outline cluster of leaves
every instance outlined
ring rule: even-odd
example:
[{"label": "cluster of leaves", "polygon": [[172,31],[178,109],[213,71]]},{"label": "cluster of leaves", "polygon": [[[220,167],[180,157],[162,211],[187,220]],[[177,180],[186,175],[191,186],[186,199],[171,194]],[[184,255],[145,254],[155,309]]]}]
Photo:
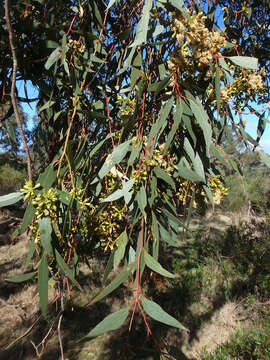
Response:
[{"label": "cluster of leaves", "polygon": [[[169,66],[179,49],[178,38],[172,36],[173,12],[184,21],[186,28],[199,17],[201,24],[212,18],[211,10],[201,17],[202,8],[191,1],[188,12],[183,2],[172,0],[158,0],[154,9],[152,0],[141,2],[118,0],[111,0],[108,5],[96,0],[59,2],[55,4],[45,0],[37,0],[33,4],[14,2],[12,9],[14,31],[17,35],[17,46],[20,76],[36,85],[39,90],[37,141],[33,149],[41,153],[43,167],[35,185],[30,183],[23,191],[1,198],[1,207],[25,197],[29,200],[20,232],[34,225],[34,235],[27,262],[36,257],[34,271],[23,275],[19,280],[37,277],[42,310],[45,315],[48,303],[48,283],[51,276],[61,282],[58,298],[62,299],[70,288],[70,282],[80,289],[76,278],[79,260],[86,260],[98,248],[112,249],[104,277],[105,281],[111,271],[121,265],[123,269],[112,282],[90,301],[90,305],[111,293],[129,277],[135,281],[134,300],[125,308],[107,317],[87,335],[92,337],[121,326],[131,312],[129,327],[131,329],[136,309],[142,315],[147,331],[151,333],[146,314],[156,320],[183,329],[182,325],[151,300],[145,298],[140,284],[145,267],[171,279],[177,276],[164,269],[158,261],[161,241],[167,246],[178,247],[181,241],[178,231],[186,225],[179,217],[179,210],[184,204],[183,198],[174,196],[184,180],[192,182],[191,191],[197,188],[203,189],[205,196],[213,203],[213,187],[226,194],[216,177],[226,166],[237,169],[236,163],[228,158],[220,145],[225,128],[231,117],[230,103],[222,104],[221,85],[231,81],[229,63],[256,71],[257,59],[240,56],[223,57],[219,52],[234,45],[219,40],[213,23],[208,29],[209,38],[218,38],[218,50],[200,67],[189,31],[187,37],[190,50],[187,63],[199,64],[194,77],[188,73],[183,77],[178,70]],[[1,83],[3,95],[10,84],[9,72],[1,65],[7,84]],[[244,128],[241,123],[234,126],[243,138],[247,138]],[[8,53],[8,43],[2,40],[1,51]],[[10,58],[4,57],[8,63],[5,68],[10,69]]]}]

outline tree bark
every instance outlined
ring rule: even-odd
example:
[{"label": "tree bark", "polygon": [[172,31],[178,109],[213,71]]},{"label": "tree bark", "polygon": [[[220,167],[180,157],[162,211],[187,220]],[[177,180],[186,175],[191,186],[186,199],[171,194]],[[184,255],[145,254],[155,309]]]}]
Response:
[{"label": "tree bark", "polygon": [[5,0],[5,16],[6,26],[8,31],[9,37],[9,41],[12,54],[13,62],[12,80],[11,93],[11,98],[15,116],[19,132],[22,139],[23,144],[26,155],[27,163],[28,174],[28,178],[32,183],[32,176],[31,159],[28,145],[23,131],[22,124],[19,113],[18,109],[17,100],[15,94],[16,83],[17,61],[16,51],[11,23],[10,18],[10,16],[9,11],[10,13],[9,4],[9,0]]}]

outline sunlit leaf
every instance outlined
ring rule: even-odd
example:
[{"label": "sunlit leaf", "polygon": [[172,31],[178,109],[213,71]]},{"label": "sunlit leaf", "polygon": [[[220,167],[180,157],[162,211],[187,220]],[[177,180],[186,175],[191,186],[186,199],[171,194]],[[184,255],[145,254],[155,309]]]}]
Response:
[{"label": "sunlit leaf", "polygon": [[22,199],[24,195],[20,192],[15,192],[7,195],[0,196],[0,207],[3,207],[11,205],[16,203]]},{"label": "sunlit leaf", "polygon": [[258,59],[253,57],[241,56],[229,56],[231,57],[226,57],[230,60],[235,64],[239,66],[241,66],[247,69],[257,70],[258,68]]},{"label": "sunlit leaf", "polygon": [[146,41],[147,37],[148,26],[150,15],[150,11],[152,7],[153,3],[153,1],[151,0],[145,0],[144,6],[142,12],[142,14],[138,23],[136,31],[136,36],[134,41],[131,46],[134,47],[135,47],[141,44]]},{"label": "sunlit leaf", "polygon": [[109,315],[103,320],[93,329],[88,333],[84,339],[96,337],[103,334],[104,333],[110,331],[115,330],[121,327],[125,321],[128,315],[129,311],[129,307],[123,309]]},{"label": "sunlit leaf", "polygon": [[157,260],[156,260],[150,255],[145,251],[144,254],[144,259],[147,266],[152,270],[157,273],[158,273],[163,276],[170,278],[175,278],[175,275],[171,273],[162,267],[161,264],[159,264]]},{"label": "sunlit leaf", "polygon": [[45,64],[45,67],[48,71],[52,65],[59,59],[60,48],[56,48],[50,55]]},{"label": "sunlit leaf", "polygon": [[144,310],[149,316],[155,320],[165,324],[171,326],[187,331],[187,329],[177,320],[162,309],[159,305],[152,301],[142,297],[141,302]]},{"label": "sunlit leaf", "polygon": [[27,273],[20,275],[16,276],[6,279],[6,281],[16,283],[24,282],[33,278],[37,273],[38,272],[29,272],[31,273]]},{"label": "sunlit leaf", "polygon": [[52,231],[51,222],[50,218],[46,217],[41,219],[40,218],[39,224],[40,234],[40,238],[42,246],[45,248],[48,254],[52,254],[53,250],[52,251],[51,240],[51,233]]}]

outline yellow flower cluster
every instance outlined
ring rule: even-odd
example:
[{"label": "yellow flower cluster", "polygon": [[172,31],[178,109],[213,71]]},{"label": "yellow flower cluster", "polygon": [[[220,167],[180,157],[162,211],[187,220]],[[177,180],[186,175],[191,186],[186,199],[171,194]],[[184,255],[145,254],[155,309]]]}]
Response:
[{"label": "yellow flower cluster", "polygon": [[173,35],[177,40],[180,47],[172,58],[168,65],[171,72],[181,72],[190,71],[195,68],[200,70],[201,69],[209,66],[214,56],[219,54],[221,48],[225,46],[226,40],[224,36],[219,32],[211,32],[205,25],[206,15],[205,17],[201,11],[198,14],[190,15],[190,20],[182,14],[178,14],[174,21],[172,29],[173,31]]}]

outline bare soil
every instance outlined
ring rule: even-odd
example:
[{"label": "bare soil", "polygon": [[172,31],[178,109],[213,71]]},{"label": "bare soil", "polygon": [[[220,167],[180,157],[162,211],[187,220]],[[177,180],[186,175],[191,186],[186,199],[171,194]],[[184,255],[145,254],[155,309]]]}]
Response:
[{"label": "bare soil", "polygon": [[[93,296],[102,285],[101,278],[104,264],[100,264],[96,261],[90,264],[92,271],[86,266],[82,266],[79,281],[83,288],[82,292],[74,291],[72,302],[68,303],[62,319],[60,335],[57,328],[59,309],[54,305],[50,306],[49,321],[45,321],[40,315],[39,308],[39,301],[35,281],[14,284],[5,280],[21,273],[28,251],[29,241],[25,233],[14,241],[10,241],[9,230],[5,233],[0,234],[5,240],[0,245],[0,360],[19,359],[27,360],[40,359],[46,360],[55,359],[61,359],[59,340],[59,335],[63,344],[64,360],[76,359],[81,360],[111,360],[160,359],[159,352],[165,343],[173,346],[177,349],[175,357],[170,355],[170,359],[200,359],[200,352],[204,347],[209,351],[214,350],[217,345],[228,341],[238,327],[249,326],[249,322],[240,321],[244,310],[241,305],[233,302],[225,303],[215,306],[206,299],[201,298],[199,304],[193,304],[193,308],[187,310],[199,314],[204,320],[201,325],[187,334],[175,329],[167,328],[164,332],[164,325],[154,322],[151,325],[155,338],[148,337],[144,324],[139,314],[136,318],[131,332],[128,334],[128,322],[121,329],[87,342],[77,342],[83,337],[99,322],[107,315],[127,305],[132,300],[133,294],[129,284],[116,291],[106,299],[90,307],[86,305]],[[50,301],[55,297],[53,286],[49,293]],[[228,219],[222,218],[222,226],[227,226]],[[173,299],[173,306],[177,306],[177,299]],[[166,302],[166,290],[163,289],[165,301]]]}]

